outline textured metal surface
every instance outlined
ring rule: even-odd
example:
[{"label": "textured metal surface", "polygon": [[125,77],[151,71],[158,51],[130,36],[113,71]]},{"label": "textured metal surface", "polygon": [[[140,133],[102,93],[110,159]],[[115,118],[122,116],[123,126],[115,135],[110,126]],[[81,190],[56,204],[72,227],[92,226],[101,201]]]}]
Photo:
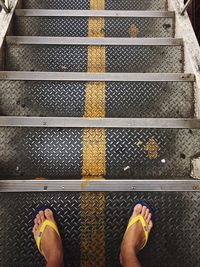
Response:
[{"label": "textured metal surface", "polygon": [[[181,178],[188,178],[190,174],[190,164],[193,157],[199,154],[200,148],[199,130],[177,129],[166,130],[158,129],[107,129],[105,134],[106,138],[106,177],[109,179],[127,179],[148,178],[167,179],[180,177]],[[1,127],[0,132],[0,160],[1,175],[2,179],[15,177],[17,179],[33,177],[47,177],[51,178],[60,177],[61,179],[80,178],[82,169],[82,160],[83,148],[82,139],[83,141],[83,131],[79,129],[59,129],[18,128],[13,127],[7,128]],[[90,157],[93,158],[92,152]]]},{"label": "textured metal surface", "polygon": [[[69,176],[76,178],[81,178],[82,156],[82,130],[72,130],[66,131],[62,129],[51,129],[50,131],[46,129],[37,129],[33,130],[29,129],[17,129],[13,128],[11,129],[1,128],[0,140],[1,148],[6,150],[1,150],[1,162],[0,164],[2,172],[7,176],[12,175],[20,177],[26,175],[30,177],[35,176],[61,176],[65,179]],[[12,164],[14,168],[11,168]]]},{"label": "textured metal surface", "polygon": [[[193,86],[193,82],[106,82],[105,93],[106,97],[105,106],[105,113],[106,117],[155,117],[164,117],[185,118],[194,116]],[[38,81],[12,81],[0,80],[0,115],[7,116],[53,116],[80,117],[84,116],[85,104],[85,98],[86,82],[80,82]],[[97,108],[98,110],[102,104],[98,92],[96,100],[91,109]],[[92,85],[95,86],[100,82],[93,82]]]},{"label": "textured metal surface", "polygon": [[[200,229],[199,231],[200,217],[200,194],[195,192],[191,193],[187,192],[183,193],[179,192],[169,193],[164,192],[160,193],[147,192],[145,193],[109,193],[101,194],[101,198],[105,198],[105,220],[104,224],[105,230],[105,253],[106,267],[119,267],[119,250],[121,241],[125,230],[130,209],[134,200],[138,198],[144,198],[148,200],[154,208],[156,216],[156,221],[147,246],[140,255],[142,266],[147,267],[175,267],[179,266],[186,267],[198,267],[200,260],[199,249]],[[56,211],[58,224],[63,241],[65,254],[65,266],[72,266],[76,267],[80,266],[81,248],[80,240],[82,231],[84,226],[81,226],[80,213],[81,194],[77,193],[58,193],[20,193],[0,194],[0,218],[1,234],[0,239],[1,267],[14,267],[18,266],[23,267],[38,267],[42,266],[42,258],[39,254],[32,236],[31,229],[32,212],[40,205],[48,205]],[[89,221],[95,220],[98,212],[97,198],[93,194],[88,194],[88,198],[93,200],[93,213],[86,215]],[[98,267],[102,264],[91,256],[90,260],[94,261]],[[85,226],[89,232],[93,230],[86,222]],[[93,240],[93,245],[98,244]],[[99,224],[99,230],[103,225]],[[98,250],[103,248],[95,247]],[[88,255],[84,254],[83,257]]]},{"label": "textured metal surface", "polygon": [[[13,45],[7,45],[7,54],[6,69],[9,70],[55,71],[86,72],[88,63],[88,47],[84,46],[58,45],[60,46],[52,45]],[[176,73],[183,72],[183,51],[181,46],[105,46],[106,50],[106,65],[105,67],[107,72],[174,72]],[[93,61],[92,67],[95,69],[103,68],[98,61]],[[98,51],[98,46],[93,48]]]},{"label": "textured metal surface", "polygon": [[[152,10],[162,10],[167,8],[167,1],[165,0],[160,0],[142,1],[138,0],[134,1],[130,0],[119,1],[111,0],[106,0],[105,3],[105,9],[108,10],[143,10],[147,9]],[[57,1],[51,0],[24,0],[23,3],[23,7],[25,8],[29,8],[56,9],[90,9],[90,1],[86,0],[72,0],[68,1],[62,0]]]},{"label": "textured metal surface", "polygon": [[[88,17],[19,17],[15,16],[15,35],[47,36],[52,36],[87,37],[88,35]],[[103,27],[101,27],[101,32],[104,32],[105,37],[174,37],[174,27],[173,18],[105,18]],[[100,23],[101,18],[93,18],[96,24]]]}]

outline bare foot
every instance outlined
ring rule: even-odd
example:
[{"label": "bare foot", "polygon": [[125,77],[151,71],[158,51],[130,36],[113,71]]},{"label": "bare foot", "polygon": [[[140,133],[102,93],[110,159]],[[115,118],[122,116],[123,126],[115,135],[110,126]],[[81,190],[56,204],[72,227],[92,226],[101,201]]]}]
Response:
[{"label": "bare foot", "polygon": [[[123,266],[124,266],[124,261],[127,254],[135,252],[133,253],[137,254],[140,251],[144,244],[146,239],[145,238],[145,234],[142,225],[140,221],[138,221],[128,229],[123,238],[123,240],[121,246],[120,261]],[[148,231],[150,232],[153,226],[153,224],[151,218],[152,215],[147,207],[140,205],[142,204],[137,204],[134,208],[133,213],[130,219],[130,220],[137,216],[137,215],[141,214],[148,226]]]},{"label": "bare foot", "polygon": [[[47,226],[44,231],[41,241],[41,250],[46,260],[49,265],[46,266],[64,267],[63,252],[63,248],[61,239],[52,227],[48,226]],[[49,209],[44,210],[46,211],[39,211],[34,221],[35,224],[32,231],[34,235],[35,240],[36,240],[39,234],[40,230],[40,228],[45,219],[47,219],[55,223],[53,212]],[[53,263],[55,264],[50,264]]]}]

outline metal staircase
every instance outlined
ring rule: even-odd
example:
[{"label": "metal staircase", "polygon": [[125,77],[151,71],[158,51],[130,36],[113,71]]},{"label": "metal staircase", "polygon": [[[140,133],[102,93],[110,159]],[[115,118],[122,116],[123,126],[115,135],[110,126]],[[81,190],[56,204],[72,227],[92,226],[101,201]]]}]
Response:
[{"label": "metal staircase", "polygon": [[[55,211],[65,250],[65,266],[97,267],[119,267],[119,248],[127,222],[127,218],[131,205],[136,198],[146,198],[155,209],[156,220],[149,244],[140,255],[143,267],[196,267],[200,266],[199,242],[200,238],[200,181],[196,178],[200,178],[200,140],[199,99],[200,77],[198,71],[198,64],[196,43],[187,14],[181,15],[181,9],[177,1],[153,0],[127,0],[123,1],[109,0],[57,0],[25,0],[16,2],[11,9],[9,27],[1,47],[0,60],[1,65],[0,80],[0,266],[4,267],[42,266],[43,260],[37,251],[31,232],[33,211],[42,204],[50,206]],[[186,38],[182,33],[185,29],[180,25],[186,25]],[[192,36],[192,40],[184,39]]]}]

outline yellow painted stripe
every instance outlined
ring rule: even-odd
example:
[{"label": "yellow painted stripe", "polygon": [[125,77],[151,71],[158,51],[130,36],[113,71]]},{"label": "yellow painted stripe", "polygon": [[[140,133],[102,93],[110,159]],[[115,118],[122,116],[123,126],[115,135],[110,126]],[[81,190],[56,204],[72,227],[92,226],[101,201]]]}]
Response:
[{"label": "yellow painted stripe", "polygon": [[[94,193],[82,193],[81,196],[81,267],[101,267],[105,266],[105,206],[105,197],[104,193]],[[106,172],[105,155],[106,147],[106,138],[104,129],[84,129],[83,138],[83,165],[82,174],[83,176],[82,189],[89,184],[90,180],[95,179],[104,179]],[[85,103],[85,112],[83,116],[93,118],[105,117],[105,82],[89,82],[86,84]],[[88,72],[105,72],[106,56],[105,46],[88,46]],[[104,18],[89,18],[88,25],[88,37],[104,37]],[[90,0],[90,9],[96,9],[101,10],[105,9],[105,4],[104,0]]]},{"label": "yellow painted stripe", "polygon": [[103,0],[90,0],[90,9],[93,10],[104,10],[105,8],[105,1]]},{"label": "yellow painted stripe", "polygon": [[87,193],[82,193],[81,196],[81,255],[81,267],[105,267],[105,225],[104,221],[105,213],[104,215],[105,207],[105,197],[103,193],[96,193],[91,192]]},{"label": "yellow painted stripe", "polygon": [[105,22],[104,18],[101,18],[89,17],[88,26],[88,37],[104,37],[104,29],[105,23],[103,22]]}]

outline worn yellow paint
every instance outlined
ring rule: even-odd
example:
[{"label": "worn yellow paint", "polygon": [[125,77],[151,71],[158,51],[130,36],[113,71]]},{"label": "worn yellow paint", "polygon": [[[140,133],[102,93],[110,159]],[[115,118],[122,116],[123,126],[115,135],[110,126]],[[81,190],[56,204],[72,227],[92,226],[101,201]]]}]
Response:
[{"label": "worn yellow paint", "polygon": [[103,46],[89,46],[88,49],[88,72],[105,72],[105,60],[106,62],[105,47]]},{"label": "worn yellow paint", "polygon": [[95,176],[97,177],[93,176],[92,177],[90,176],[84,176],[84,179],[83,177],[82,182],[80,186],[82,191],[84,189],[88,186],[89,186],[91,181],[96,180],[104,180],[104,177],[100,176]]},{"label": "worn yellow paint", "polygon": [[[101,267],[105,266],[105,227],[104,223],[105,217],[105,197],[104,193],[88,193],[81,192],[81,267]],[[105,156],[106,146],[106,137],[104,129],[84,129],[83,136],[83,162],[82,175],[83,175],[81,187],[83,189],[89,184],[91,180],[104,179],[106,172],[106,160]],[[84,117],[95,118],[105,117],[105,82],[89,82],[86,84],[85,103],[85,108]],[[88,46],[88,72],[105,72],[106,58],[105,46]],[[100,38],[104,37],[104,18],[89,18],[88,25],[88,37],[96,37]],[[104,0],[90,0],[90,9],[94,9],[101,10],[105,9],[105,4]]]},{"label": "worn yellow paint", "polygon": [[136,139],[138,140],[134,143],[139,147],[144,143],[139,139]]},{"label": "worn yellow paint", "polygon": [[152,138],[151,138],[144,147],[145,151],[147,151],[149,159],[154,160],[152,159],[157,159],[159,155],[160,148],[157,142]]},{"label": "worn yellow paint", "polygon": [[131,24],[130,28],[129,29],[129,33],[130,37],[135,38],[136,38],[139,32],[139,31],[138,27],[134,24]]},{"label": "worn yellow paint", "polygon": [[104,20],[105,22],[104,18],[98,17],[100,18],[90,17],[89,16],[88,25],[88,37],[103,37],[105,36],[104,31],[104,25],[105,27]]},{"label": "worn yellow paint", "polygon": [[97,193],[90,192],[86,193],[81,193],[81,267],[105,267],[105,222],[104,224],[105,216],[104,212],[105,210],[105,195],[102,193]]},{"label": "worn yellow paint", "polygon": [[83,144],[83,156],[84,154],[83,161],[83,167],[82,172],[83,176],[104,176],[106,171],[105,168],[105,142],[106,144],[105,135],[105,131],[101,129],[85,129],[84,131]]},{"label": "worn yellow paint", "polygon": [[92,118],[97,117],[95,118],[105,117],[105,82],[88,82],[86,88],[85,107],[85,117],[90,117]]},{"label": "worn yellow paint", "polygon": [[105,8],[105,0],[90,0],[90,9],[93,10],[104,10]]}]

